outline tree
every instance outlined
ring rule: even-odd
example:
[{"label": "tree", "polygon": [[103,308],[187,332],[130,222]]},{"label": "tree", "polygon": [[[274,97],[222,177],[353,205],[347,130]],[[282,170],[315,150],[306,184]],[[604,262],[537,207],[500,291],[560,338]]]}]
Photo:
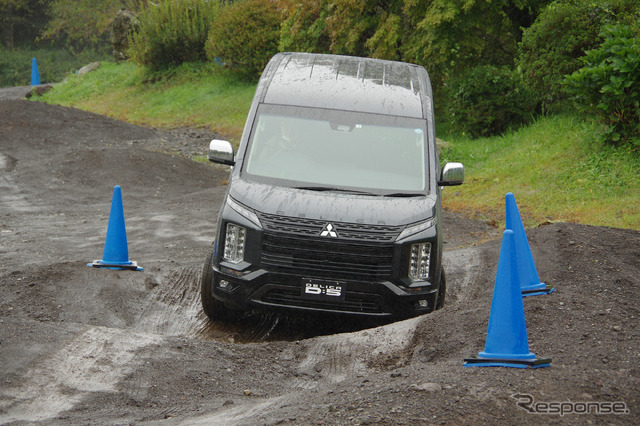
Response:
[{"label": "tree", "polygon": [[[397,58],[397,47],[400,43],[399,26],[393,23],[399,23],[398,15],[402,12],[402,0],[379,1],[375,0],[334,0],[330,7],[331,14],[327,18],[326,23],[331,42],[331,52],[338,54],[349,54],[357,56],[369,56],[393,59]],[[386,27],[393,33],[383,35],[380,27]]]},{"label": "tree", "polygon": [[308,0],[287,0],[281,36],[281,48],[302,47],[300,50],[364,56],[412,62],[425,66],[435,78],[437,85],[467,69],[483,64],[512,65],[522,33],[521,26],[530,24],[543,6],[551,0],[491,0],[323,0],[316,2]]},{"label": "tree", "polygon": [[[425,1],[407,1],[408,10],[416,14],[411,17],[415,24],[415,29],[406,42],[403,55],[406,60],[422,64],[433,70],[439,80],[444,80],[474,66],[490,64],[496,66],[511,65],[516,54],[520,35],[507,12],[520,3],[506,0],[497,0],[489,2],[484,0],[439,0]],[[419,4],[423,7],[415,7]]]},{"label": "tree", "polygon": [[326,20],[329,15],[329,0],[282,0],[283,7],[282,11],[283,17],[281,28],[279,47],[280,51],[293,51],[323,53],[330,53],[330,49],[331,41],[326,26]]},{"label": "tree", "polygon": [[119,9],[124,8],[137,13],[148,0],[49,0],[51,18],[42,34],[43,39],[64,40],[72,46],[91,44],[96,44],[100,42],[106,42],[109,31],[109,25]]},{"label": "tree", "polygon": [[39,32],[39,28],[47,18],[46,13],[46,8],[40,0],[0,0],[0,34],[2,38],[2,43],[7,49],[12,50],[18,45],[32,44],[35,40]]}]

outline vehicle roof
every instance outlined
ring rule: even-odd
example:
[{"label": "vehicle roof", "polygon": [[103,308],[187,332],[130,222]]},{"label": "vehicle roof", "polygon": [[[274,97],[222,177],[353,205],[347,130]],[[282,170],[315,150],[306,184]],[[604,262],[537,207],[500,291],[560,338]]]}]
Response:
[{"label": "vehicle roof", "polygon": [[420,118],[426,118],[428,107],[431,103],[431,91],[427,73],[424,67],[401,62],[347,56],[301,53],[280,53],[275,56],[263,75],[261,83],[263,84],[262,103],[322,108]]}]

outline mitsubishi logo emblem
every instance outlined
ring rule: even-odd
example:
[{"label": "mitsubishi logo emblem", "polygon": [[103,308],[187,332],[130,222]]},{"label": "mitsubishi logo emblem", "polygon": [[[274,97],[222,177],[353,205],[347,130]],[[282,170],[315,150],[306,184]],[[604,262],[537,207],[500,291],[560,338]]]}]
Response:
[{"label": "mitsubishi logo emblem", "polygon": [[338,236],[337,232],[335,230],[334,226],[330,223],[328,223],[323,229],[320,235],[320,236],[325,237],[337,238]]}]

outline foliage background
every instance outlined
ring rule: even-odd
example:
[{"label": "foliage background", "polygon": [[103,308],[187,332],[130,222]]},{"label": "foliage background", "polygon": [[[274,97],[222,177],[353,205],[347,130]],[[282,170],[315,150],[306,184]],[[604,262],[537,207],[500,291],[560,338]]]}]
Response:
[{"label": "foliage background", "polygon": [[202,61],[206,59],[205,45],[211,26],[217,19],[220,3],[214,1],[200,0],[165,0],[159,3],[151,3],[144,6],[138,16],[139,22],[139,30],[134,33],[131,41],[130,56],[133,61],[152,70],[157,70],[190,62]]},{"label": "foliage background", "polygon": [[640,147],[640,37],[640,26],[636,22],[636,27],[625,25],[611,25],[604,27],[599,36],[605,40],[598,48],[589,51],[581,60],[584,66],[565,79],[565,90],[569,93],[575,95],[575,102],[580,111],[588,113],[598,117],[603,126],[600,132],[602,142],[618,145],[629,144],[637,148]]},{"label": "foliage background", "polygon": [[[563,90],[564,77],[583,68],[585,52],[598,49],[603,41],[599,34],[606,24],[635,24],[640,21],[640,1],[631,0],[449,0],[195,0],[0,0],[3,47],[6,53],[0,63],[0,85],[24,84],[28,56],[37,54],[46,62],[44,82],[59,79],[82,59],[104,59],[107,55],[110,24],[119,8],[132,9],[140,23],[130,42],[130,59],[150,72],[168,70],[186,62],[213,61],[245,80],[256,81],[274,52],[285,50],[340,54],[410,62],[424,66],[430,72],[436,110],[448,113],[448,123],[473,136],[499,135],[511,127],[524,124],[539,114],[567,108],[567,91]],[[637,130],[631,120],[638,116],[634,99],[625,107],[605,108],[606,102],[615,103],[624,93],[618,90],[605,102],[599,101],[596,112],[604,128],[602,140],[617,143],[637,140]],[[615,77],[624,81],[598,84],[601,92],[615,85],[626,87],[625,96],[636,99],[628,93],[635,86],[633,73],[620,73]],[[57,54],[43,53],[34,49],[58,49]],[[590,99],[584,93],[573,100]],[[632,56],[617,59],[633,62]]]},{"label": "foliage background", "polygon": [[221,13],[213,23],[206,45],[206,53],[209,60],[222,62],[229,68],[238,75],[249,80],[257,80],[269,60],[278,50],[280,35],[280,23],[281,11],[276,2],[261,0],[246,0],[248,1],[234,3],[222,9]]},{"label": "foliage background", "polygon": [[599,34],[604,25],[616,22],[626,23],[638,20],[638,4],[637,0],[612,0],[596,2],[589,0],[569,0],[554,2],[544,9],[533,24],[524,30],[518,56],[516,60],[518,67],[522,70],[525,79],[529,81],[538,102],[542,104],[544,109],[552,109],[568,97],[562,88],[563,77],[576,71],[584,65],[580,59],[589,50],[596,48],[603,41]]}]

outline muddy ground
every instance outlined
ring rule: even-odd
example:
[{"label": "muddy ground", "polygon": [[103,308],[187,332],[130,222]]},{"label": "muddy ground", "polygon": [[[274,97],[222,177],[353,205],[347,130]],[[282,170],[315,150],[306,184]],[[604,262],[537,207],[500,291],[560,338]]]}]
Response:
[{"label": "muddy ground", "polygon": [[[202,265],[215,233],[215,218],[225,191],[226,169],[189,160],[195,154],[203,154],[212,135],[205,129],[156,130],[138,127],[82,111],[20,100],[13,93],[0,97],[0,423],[89,424],[175,423],[198,424],[531,424],[546,422],[577,424],[640,424],[640,377],[639,360],[640,232],[564,223],[551,223],[526,231],[541,279],[557,289],[554,294],[523,299],[530,349],[539,357],[552,359],[549,369],[465,368],[462,361],[484,349],[502,230],[450,213],[445,214],[448,302],[442,310],[410,320],[378,325],[343,319],[275,314],[253,315],[238,324],[211,323],[201,312],[198,291]],[[129,256],[145,269],[141,272],[101,270],[85,266],[102,256],[114,184],[122,187]],[[445,189],[445,196],[455,196],[455,189]]]}]

